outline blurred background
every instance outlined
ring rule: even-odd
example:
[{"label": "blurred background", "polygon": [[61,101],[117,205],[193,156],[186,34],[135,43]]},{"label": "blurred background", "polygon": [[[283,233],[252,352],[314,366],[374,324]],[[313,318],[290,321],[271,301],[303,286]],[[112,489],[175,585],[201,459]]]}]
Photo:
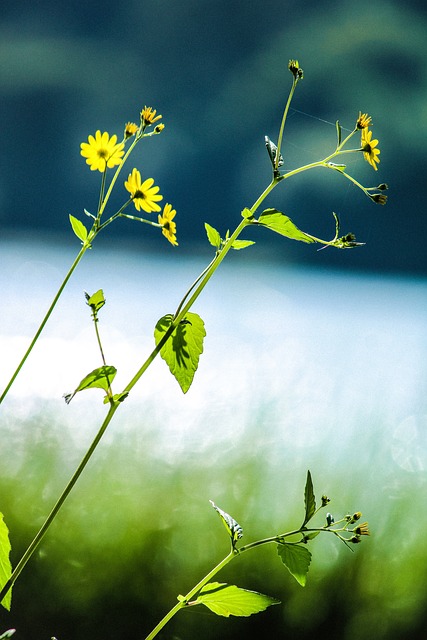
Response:
[{"label": "blurred background", "polygon": [[[152,348],[152,329],[160,316],[174,311],[186,289],[212,257],[203,225],[205,220],[222,232],[236,227],[243,206],[251,206],[271,177],[263,135],[275,140],[291,82],[287,61],[297,57],[305,73],[292,104],[283,149],[286,170],[326,156],[336,145],[335,120],[350,131],[360,110],[371,114],[382,159],[377,173],[359,155],[350,156],[349,172],[366,186],[389,183],[389,203],[378,207],[339,175],[310,171],[278,187],[266,204],[286,212],[302,230],[327,239],[334,235],[333,210],[340,215],[343,234],[352,231],[366,247],[345,252],[292,242],[268,232],[247,234],[257,245],[227,258],[194,308],[206,322],[207,336],[195,381],[184,397],[162,361],[156,361],[117,415],[90,464],[41,547],[16,584],[11,613],[0,611],[0,632],[15,626],[21,639],[143,638],[182,594],[228,552],[227,536],[208,499],[233,515],[243,527],[246,542],[298,526],[303,516],[303,494],[307,468],[312,472],[316,495],[329,494],[334,517],[361,509],[374,534],[351,552],[329,536],[313,541],[308,585],[302,590],[270,548],[238,558],[218,579],[276,596],[283,603],[249,619],[222,619],[195,607],[178,615],[160,637],[173,639],[259,637],[407,639],[425,630],[427,561],[424,541],[427,455],[426,358],[427,263],[424,245],[427,224],[421,200],[425,182],[427,13],[423,2],[260,2],[184,0],[64,3],[3,0],[0,21],[0,186],[1,388],[6,384],[78,250],[67,217],[96,209],[100,177],[80,157],[80,143],[98,129],[121,136],[125,122],[137,119],[144,104],[157,109],[167,126],[161,135],[139,144],[129,165],[154,178],[165,199],[176,207],[179,248],[173,248],[155,230],[123,219],[100,235],[72,278],[42,338],[0,410],[0,507],[11,532],[13,565],[19,560],[92,440],[105,413],[101,391],[83,392],[67,407],[61,397],[100,363],[84,293],[103,288],[107,299],[100,324],[108,361],[117,367],[117,390],[125,385]],[[124,190],[119,186],[111,204],[111,214],[124,202]]]}]

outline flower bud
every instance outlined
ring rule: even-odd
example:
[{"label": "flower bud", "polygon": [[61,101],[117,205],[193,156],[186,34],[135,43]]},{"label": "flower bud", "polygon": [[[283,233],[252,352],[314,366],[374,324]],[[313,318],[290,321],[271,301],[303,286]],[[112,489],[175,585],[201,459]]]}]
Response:
[{"label": "flower bud", "polygon": [[289,69],[293,75],[296,81],[303,79],[303,71],[299,66],[299,64],[297,60],[290,60],[288,66]]}]

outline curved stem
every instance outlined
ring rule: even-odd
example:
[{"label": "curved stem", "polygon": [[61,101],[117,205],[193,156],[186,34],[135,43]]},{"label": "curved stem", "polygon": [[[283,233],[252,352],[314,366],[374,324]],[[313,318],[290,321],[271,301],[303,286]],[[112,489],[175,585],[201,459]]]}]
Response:
[{"label": "curved stem", "polygon": [[31,342],[20,362],[0,397],[0,404],[2,403],[27,359],[37,341],[52,313],[62,293],[72,274],[82,258],[89,246],[89,244],[84,244],[80,250],[66,275],[44,317]]},{"label": "curved stem", "polygon": [[289,109],[297,84],[297,80],[294,78],[293,82],[287,101],[284,111],[280,128],[279,133],[277,147],[276,155],[274,163],[274,171],[277,171],[278,169],[280,159],[282,142],[283,138],[284,129]]}]

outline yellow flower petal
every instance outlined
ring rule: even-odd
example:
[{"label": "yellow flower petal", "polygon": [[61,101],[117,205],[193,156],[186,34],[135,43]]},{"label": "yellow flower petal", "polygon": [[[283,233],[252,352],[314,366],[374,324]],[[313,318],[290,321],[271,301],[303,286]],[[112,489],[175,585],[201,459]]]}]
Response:
[{"label": "yellow flower petal", "polygon": [[90,167],[91,170],[98,170],[103,173],[107,167],[110,168],[120,164],[124,151],[123,143],[117,144],[117,136],[113,135],[111,139],[107,131],[102,134],[100,130],[96,130],[95,136],[91,135],[88,136],[88,142],[81,143],[81,155],[86,158],[86,162]]}]

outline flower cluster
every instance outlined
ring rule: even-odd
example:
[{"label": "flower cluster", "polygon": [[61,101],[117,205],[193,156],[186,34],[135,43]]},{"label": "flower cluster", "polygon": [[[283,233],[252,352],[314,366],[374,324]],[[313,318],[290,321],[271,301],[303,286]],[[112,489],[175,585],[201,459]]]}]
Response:
[{"label": "flower cluster", "polygon": [[[152,213],[162,211],[158,202],[164,198],[159,192],[160,188],[154,184],[154,178],[142,179],[140,171],[134,167],[124,183],[124,187],[130,193],[130,198],[104,225],[100,225],[100,219],[117,178],[126,160],[136,143],[144,137],[160,133],[164,128],[164,124],[159,122],[162,117],[154,108],[145,106],[140,113],[140,125],[130,121],[125,124],[122,141],[118,143],[116,134],[111,136],[106,132],[96,131],[95,135],[89,135],[87,142],[81,143],[81,153],[92,171],[100,171],[104,176],[101,190],[100,205],[97,216],[91,216],[97,220],[97,228],[101,228],[119,216],[141,221],[152,225],[161,228],[163,234],[172,245],[177,246],[176,231],[176,224],[173,219],[177,213],[171,204],[166,204],[162,212],[158,217],[158,223],[123,213],[127,205],[132,202],[138,212]],[[116,172],[111,182],[110,188],[104,198],[104,183],[106,171],[117,166]],[[125,144],[132,138],[134,139],[125,155]],[[148,128],[154,126],[151,133],[145,133]]]}]

